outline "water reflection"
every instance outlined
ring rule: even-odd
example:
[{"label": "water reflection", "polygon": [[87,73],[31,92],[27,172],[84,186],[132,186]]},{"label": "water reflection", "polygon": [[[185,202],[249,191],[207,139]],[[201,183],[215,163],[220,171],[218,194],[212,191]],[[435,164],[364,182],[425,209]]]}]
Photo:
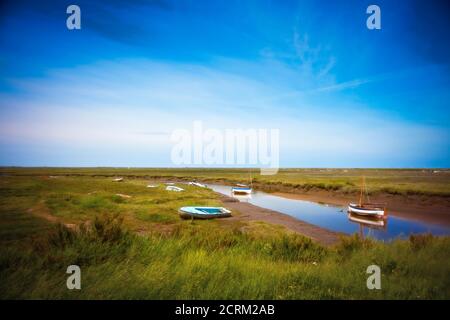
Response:
[{"label": "water reflection", "polygon": [[359,227],[359,234],[362,238],[365,235],[373,236],[372,230],[379,230],[386,231],[387,225],[388,217],[386,217],[378,218],[380,217],[363,216],[351,213],[347,214],[348,220],[358,225]]},{"label": "water reflection", "polygon": [[238,194],[231,192],[231,196],[236,199],[240,201],[241,202],[250,202],[252,198],[252,195],[250,194]]}]

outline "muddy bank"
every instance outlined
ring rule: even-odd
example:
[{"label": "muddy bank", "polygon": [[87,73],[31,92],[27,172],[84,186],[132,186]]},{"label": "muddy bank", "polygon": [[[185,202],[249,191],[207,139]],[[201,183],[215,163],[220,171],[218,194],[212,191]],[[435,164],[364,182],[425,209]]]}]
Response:
[{"label": "muddy bank", "polygon": [[[424,196],[412,195],[408,196],[394,195],[387,195],[381,194],[371,197],[371,201],[377,202],[386,203],[388,211],[388,215],[435,224],[450,226],[450,198],[434,196]],[[354,202],[358,200],[358,195],[346,195],[324,191],[312,191],[314,192],[302,193],[280,192],[275,192],[271,194],[291,199],[303,200],[334,205],[347,206],[349,202]]]},{"label": "muddy bank", "polygon": [[237,215],[226,219],[244,221],[261,221],[273,224],[281,225],[291,230],[314,240],[325,246],[333,245],[339,241],[339,237],[343,234],[325,229],[305,222],[285,214],[275,211],[259,207],[249,203],[239,201],[229,196],[221,195],[220,199],[228,209],[240,211],[241,215]]}]

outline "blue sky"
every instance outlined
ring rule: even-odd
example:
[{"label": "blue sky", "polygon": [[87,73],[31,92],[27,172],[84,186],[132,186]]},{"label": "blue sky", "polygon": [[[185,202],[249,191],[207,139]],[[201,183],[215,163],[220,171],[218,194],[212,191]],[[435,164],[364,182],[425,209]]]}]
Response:
[{"label": "blue sky", "polygon": [[[280,165],[286,167],[450,167],[450,161],[450,36],[449,3],[434,1],[145,1],[24,1],[1,2],[0,13],[0,165],[43,166],[170,166],[170,133],[179,128],[191,129],[193,121],[200,120],[209,128],[280,128]],[[66,25],[66,7],[75,3],[81,7],[81,30],[67,30]],[[381,30],[368,30],[366,9],[372,3],[381,7]]]}]

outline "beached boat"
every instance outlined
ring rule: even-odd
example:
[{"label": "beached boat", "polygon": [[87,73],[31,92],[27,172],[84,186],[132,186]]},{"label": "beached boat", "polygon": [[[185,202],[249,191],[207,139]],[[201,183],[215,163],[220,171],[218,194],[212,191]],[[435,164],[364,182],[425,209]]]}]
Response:
[{"label": "beached boat", "polygon": [[177,192],[184,191],[184,189],[176,186],[170,185],[166,187],[166,190],[169,191],[175,191]]},{"label": "beached boat", "polygon": [[225,208],[221,207],[181,207],[179,210],[179,214],[182,218],[187,219],[211,219],[216,218],[231,217],[231,211]]},{"label": "beached boat", "polygon": [[348,212],[359,215],[367,216],[384,217],[386,212],[385,204],[371,203],[366,190],[365,181],[363,176],[362,181],[359,203],[349,203],[348,208]]},{"label": "beached boat", "polygon": [[204,184],[197,182],[190,182],[187,184],[192,185],[199,187],[205,188],[208,187]]},{"label": "beached boat", "polygon": [[116,178],[112,181],[117,182],[122,182],[123,180],[123,178],[121,177],[117,178]]},{"label": "beached boat", "polygon": [[148,187],[146,188],[156,188],[159,186],[157,185],[150,184],[146,186]]},{"label": "beached boat", "polygon": [[122,198],[126,198],[127,199],[132,197],[129,195],[117,193],[118,194],[114,194],[117,196]]}]

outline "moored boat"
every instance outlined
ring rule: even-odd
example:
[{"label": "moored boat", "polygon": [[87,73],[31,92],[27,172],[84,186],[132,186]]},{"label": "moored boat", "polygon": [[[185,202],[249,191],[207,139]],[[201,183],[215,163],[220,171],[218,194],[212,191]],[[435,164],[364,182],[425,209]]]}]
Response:
[{"label": "moored boat", "polygon": [[234,186],[236,187],[232,187],[232,192],[233,194],[242,195],[248,195],[252,193],[252,188],[247,186]]},{"label": "moored boat", "polygon": [[358,205],[360,204],[349,203],[348,208],[348,212],[360,215],[375,216],[384,216],[385,214],[385,208],[380,205],[374,204],[367,204],[369,203]]},{"label": "moored boat", "polygon": [[187,219],[211,219],[216,218],[231,217],[231,211],[225,208],[221,207],[194,207],[181,207],[179,210],[179,214],[182,218]]},{"label": "moored boat", "polygon": [[232,187],[231,192],[235,195],[250,195],[252,192],[252,180],[251,171],[249,171],[249,177],[250,185],[242,184],[239,183]]},{"label": "moored boat", "polygon": [[[358,203],[349,203],[348,208],[348,212],[350,213],[364,216],[383,217],[386,215],[386,208],[384,204],[372,203],[370,202],[369,197],[366,189],[365,180],[363,176],[362,181],[360,196]],[[365,198],[368,198],[366,203]]]}]

